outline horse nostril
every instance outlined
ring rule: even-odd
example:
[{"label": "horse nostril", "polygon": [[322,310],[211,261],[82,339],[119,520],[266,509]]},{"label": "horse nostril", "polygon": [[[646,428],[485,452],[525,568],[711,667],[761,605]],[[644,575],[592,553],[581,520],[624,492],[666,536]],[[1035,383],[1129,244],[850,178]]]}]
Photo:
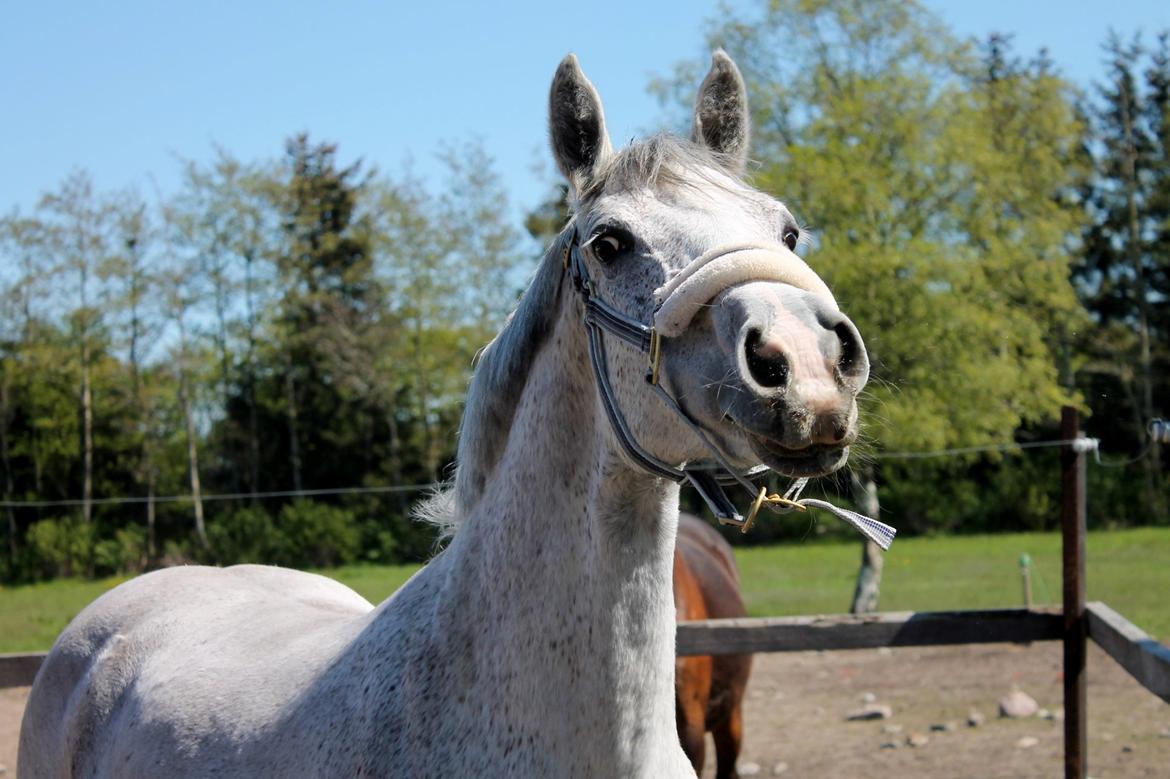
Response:
[{"label": "horse nostril", "polygon": [[861,347],[855,328],[848,324],[843,322],[836,325],[833,329],[841,343],[841,352],[838,362],[838,367],[842,376],[849,377],[857,374],[862,368],[859,359]]},{"label": "horse nostril", "polygon": [[763,387],[771,388],[782,387],[787,383],[789,374],[789,367],[787,359],[778,349],[770,344],[764,344],[759,330],[753,329],[748,334],[745,344],[745,354],[749,370],[753,379]]}]

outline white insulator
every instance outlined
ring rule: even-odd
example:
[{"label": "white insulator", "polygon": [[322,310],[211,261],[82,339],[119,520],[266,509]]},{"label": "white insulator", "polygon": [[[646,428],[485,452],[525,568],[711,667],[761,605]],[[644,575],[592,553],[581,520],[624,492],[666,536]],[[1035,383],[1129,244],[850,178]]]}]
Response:
[{"label": "white insulator", "polygon": [[1156,419],[1151,421],[1149,428],[1151,439],[1154,443],[1166,444],[1170,443],[1170,422],[1160,419]]},{"label": "white insulator", "polygon": [[1074,452],[1079,453],[1084,453],[1095,452],[1098,450],[1099,440],[1095,438],[1082,437],[1073,440],[1071,446]]}]

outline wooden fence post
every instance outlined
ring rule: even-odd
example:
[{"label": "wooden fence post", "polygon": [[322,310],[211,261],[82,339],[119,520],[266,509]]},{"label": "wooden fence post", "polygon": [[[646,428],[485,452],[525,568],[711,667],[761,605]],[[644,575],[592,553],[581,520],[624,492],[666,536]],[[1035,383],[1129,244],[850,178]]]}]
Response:
[{"label": "wooden fence post", "polygon": [[1085,617],[1085,544],[1086,520],[1085,454],[1071,442],[1080,437],[1078,410],[1067,406],[1062,408],[1061,437],[1066,442],[1061,449],[1062,489],[1063,623],[1063,657],[1065,724],[1065,779],[1084,779],[1087,775],[1086,733],[1086,688],[1085,665],[1087,635]]}]

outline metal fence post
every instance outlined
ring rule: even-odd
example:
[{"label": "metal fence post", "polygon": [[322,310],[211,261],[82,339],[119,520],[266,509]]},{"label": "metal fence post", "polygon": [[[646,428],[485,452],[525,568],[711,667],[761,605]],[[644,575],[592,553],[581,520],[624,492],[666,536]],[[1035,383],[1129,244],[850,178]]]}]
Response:
[{"label": "metal fence post", "polygon": [[1065,779],[1084,779],[1087,775],[1086,729],[1086,688],[1085,557],[1086,509],[1085,454],[1071,443],[1080,436],[1078,410],[1065,405],[1061,417],[1061,438],[1066,442],[1061,449],[1062,491],[1063,623],[1063,667],[1065,719]]}]

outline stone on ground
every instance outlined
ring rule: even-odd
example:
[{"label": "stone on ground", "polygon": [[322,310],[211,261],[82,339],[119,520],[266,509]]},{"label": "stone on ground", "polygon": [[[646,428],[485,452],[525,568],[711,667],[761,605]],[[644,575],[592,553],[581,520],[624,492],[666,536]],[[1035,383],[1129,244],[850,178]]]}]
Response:
[{"label": "stone on ground", "polygon": [[884,719],[889,719],[892,715],[892,710],[890,706],[883,704],[870,704],[847,714],[847,720],[856,721]]},{"label": "stone on ground", "polygon": [[915,747],[915,748],[922,747],[929,743],[929,738],[924,734],[915,732],[910,734],[907,738],[906,742],[908,746]]},{"label": "stone on ground", "polygon": [[1033,698],[1020,690],[1014,690],[999,701],[999,711],[1001,717],[1016,718],[1023,718],[1030,717],[1036,714],[1039,707]]}]

